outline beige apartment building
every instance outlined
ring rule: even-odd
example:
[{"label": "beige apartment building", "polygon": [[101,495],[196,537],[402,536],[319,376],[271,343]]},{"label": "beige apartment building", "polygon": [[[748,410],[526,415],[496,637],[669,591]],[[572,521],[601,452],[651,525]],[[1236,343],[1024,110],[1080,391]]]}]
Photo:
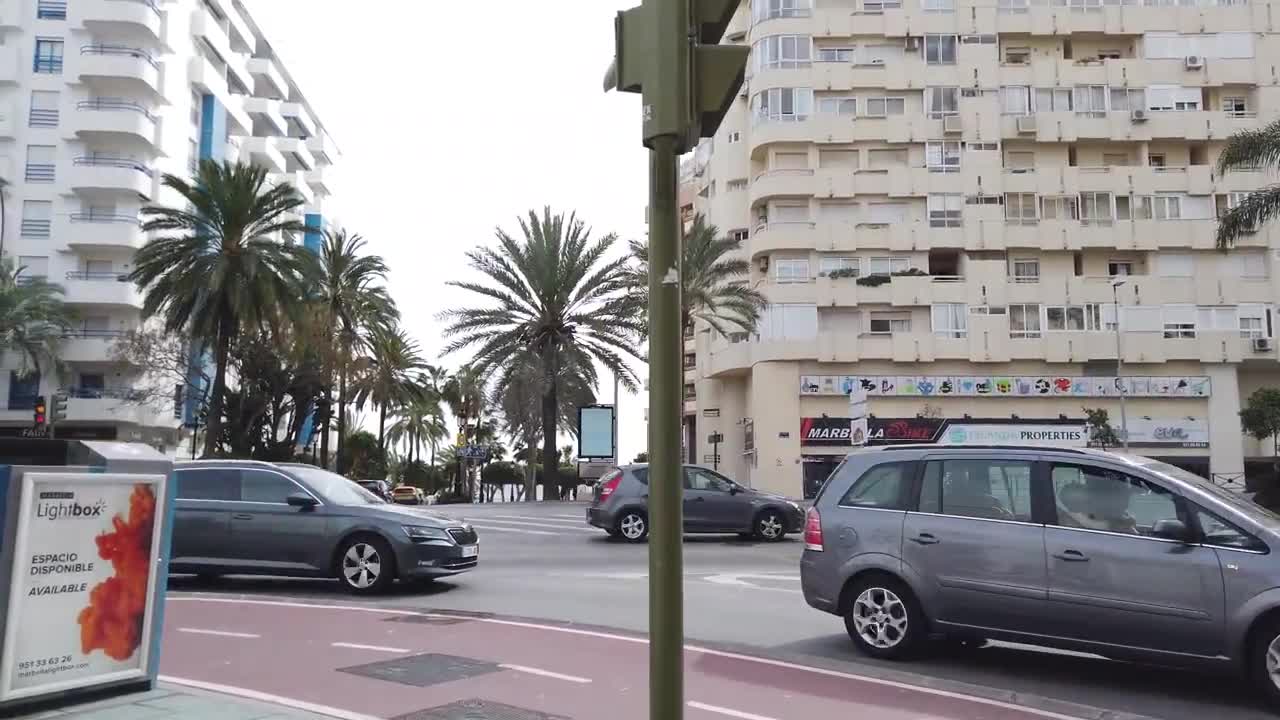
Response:
[{"label": "beige apartment building", "polygon": [[725,232],[741,237],[754,285],[771,301],[756,334],[724,337],[700,327],[686,340],[685,439],[692,461],[706,462],[753,486],[800,496],[847,450],[848,387],[868,388],[872,441],[1085,445],[1084,408],[1106,408],[1119,427],[1122,392],[1133,450],[1224,479],[1236,479],[1271,448],[1242,435],[1237,412],[1251,391],[1280,382],[1274,337],[1280,276],[1280,227],[1263,227],[1227,254],[1214,250],[1215,215],[1270,179],[1262,172],[1215,173],[1216,156],[1231,133],[1263,125],[1280,111],[1280,4],[1258,0],[758,0],[738,15],[727,37],[754,49],[743,90],[715,137],[696,151],[686,178],[694,207]]}]

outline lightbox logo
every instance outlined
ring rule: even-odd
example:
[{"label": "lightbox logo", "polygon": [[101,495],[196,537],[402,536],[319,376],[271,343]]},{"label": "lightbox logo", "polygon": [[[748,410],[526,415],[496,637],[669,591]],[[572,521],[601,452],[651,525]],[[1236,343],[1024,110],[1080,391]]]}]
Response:
[{"label": "lightbox logo", "polygon": [[100,499],[90,505],[75,501],[75,494],[71,492],[41,492],[36,505],[36,517],[54,521],[65,519],[96,518],[101,517],[106,507],[106,502]]},{"label": "lightbox logo", "polygon": [[965,444],[968,438],[968,433],[964,428],[958,427],[954,427],[947,433],[952,444]]}]

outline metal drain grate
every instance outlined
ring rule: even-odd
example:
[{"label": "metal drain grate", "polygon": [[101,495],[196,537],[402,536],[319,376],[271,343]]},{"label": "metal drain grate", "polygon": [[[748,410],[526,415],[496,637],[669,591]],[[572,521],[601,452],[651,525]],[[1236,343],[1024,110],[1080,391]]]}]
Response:
[{"label": "metal drain grate", "polygon": [[338,669],[342,672],[417,687],[425,687],[484,675],[499,671],[498,664],[464,657],[430,653]]},{"label": "metal drain grate", "polygon": [[566,716],[553,715],[479,699],[470,699],[432,708],[420,710],[392,718],[392,720],[572,720]]},{"label": "metal drain grate", "polygon": [[472,618],[460,617],[427,616],[419,615],[402,615],[385,619],[384,622],[388,622],[442,626],[455,625],[472,621]]}]

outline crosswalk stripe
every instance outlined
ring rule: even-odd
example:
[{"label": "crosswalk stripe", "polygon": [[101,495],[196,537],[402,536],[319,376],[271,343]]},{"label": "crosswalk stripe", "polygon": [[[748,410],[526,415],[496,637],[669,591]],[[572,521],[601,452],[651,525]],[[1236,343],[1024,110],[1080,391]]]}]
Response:
[{"label": "crosswalk stripe", "polygon": [[567,534],[519,528],[504,527],[492,525],[483,525],[472,523],[477,529],[487,532],[501,532],[546,536],[558,536]]},{"label": "crosswalk stripe", "polygon": [[562,531],[596,533],[600,531],[585,527],[553,526],[538,522],[530,522],[490,518],[486,518],[477,522],[493,526],[535,527],[550,531],[557,531],[556,534],[561,534]]}]

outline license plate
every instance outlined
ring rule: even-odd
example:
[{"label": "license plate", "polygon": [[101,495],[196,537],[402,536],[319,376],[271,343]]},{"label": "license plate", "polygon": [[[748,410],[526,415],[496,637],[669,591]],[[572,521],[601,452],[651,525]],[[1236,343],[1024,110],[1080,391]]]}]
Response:
[{"label": "license plate", "polygon": [[462,558],[469,558],[478,556],[478,545],[471,545],[469,546],[462,546]]}]

